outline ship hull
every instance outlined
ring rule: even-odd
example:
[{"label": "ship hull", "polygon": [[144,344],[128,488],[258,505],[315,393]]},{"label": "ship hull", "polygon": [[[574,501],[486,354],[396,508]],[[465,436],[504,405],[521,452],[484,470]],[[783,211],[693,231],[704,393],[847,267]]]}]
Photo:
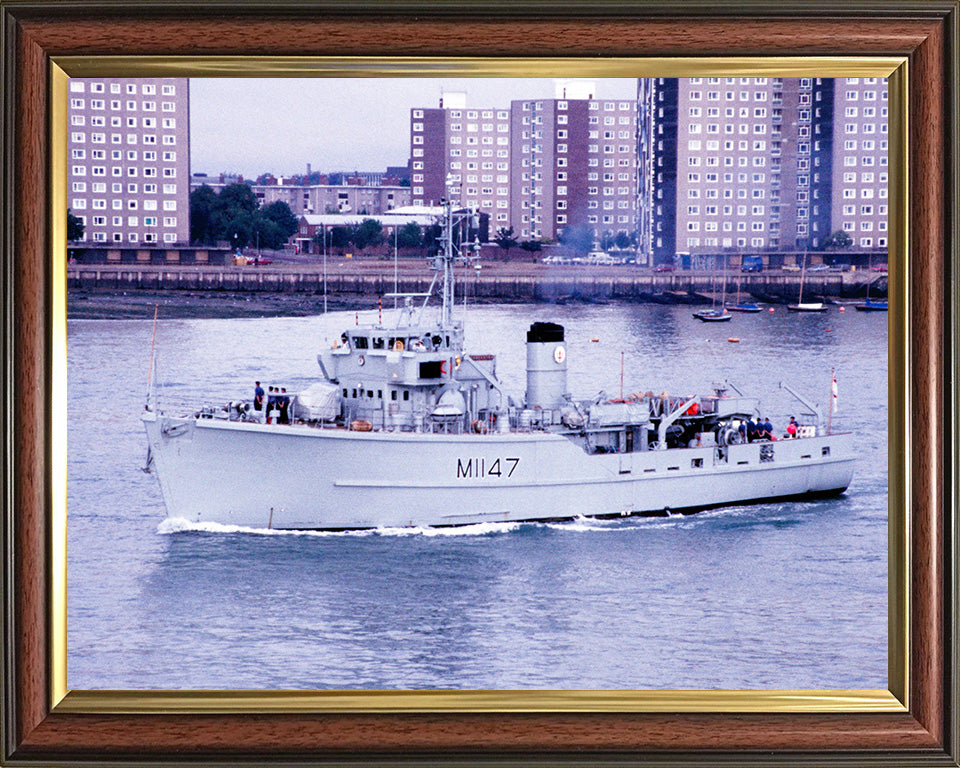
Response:
[{"label": "ship hull", "polygon": [[387,527],[436,526],[682,512],[728,505],[843,492],[852,480],[854,461],[847,434],[749,444],[589,455],[564,435],[543,432],[475,435],[360,432],[295,425],[267,425],[212,419],[176,418],[150,413],[143,416],[153,462],[169,517],[256,528],[332,530]]}]

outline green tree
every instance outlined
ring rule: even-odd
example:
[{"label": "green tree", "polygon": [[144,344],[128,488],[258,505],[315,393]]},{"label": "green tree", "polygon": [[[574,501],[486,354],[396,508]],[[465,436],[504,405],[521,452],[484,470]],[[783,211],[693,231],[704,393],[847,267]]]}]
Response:
[{"label": "green tree", "polygon": [[260,248],[280,249],[299,228],[299,222],[285,201],[276,201],[257,210],[254,216],[253,227],[255,243],[259,237],[259,244]]},{"label": "green tree", "polygon": [[237,212],[243,212],[251,214],[259,208],[259,201],[249,185],[245,183],[234,183],[224,187],[217,196],[217,209],[228,211],[233,215]]},{"label": "green tree", "polygon": [[364,219],[359,226],[355,228],[351,239],[354,245],[361,250],[378,245],[383,242],[383,229],[381,224],[377,221],[373,219]]},{"label": "green tree", "polygon": [[415,223],[411,222],[402,227],[397,233],[397,244],[398,248],[415,248],[421,245],[422,239],[422,234],[420,226]]},{"label": "green tree", "polygon": [[424,229],[423,233],[422,244],[427,250],[429,255],[435,254],[439,247],[439,240],[441,236],[441,225],[433,224]]},{"label": "green tree", "polygon": [[512,227],[506,228],[501,227],[497,230],[494,242],[503,250],[505,258],[508,254],[510,249],[517,246],[518,242],[514,235],[514,231]]},{"label": "green tree", "polygon": [[328,229],[327,238],[328,249],[337,249],[341,251],[350,246],[351,240],[352,228],[339,226]]},{"label": "green tree", "polygon": [[625,232],[621,231],[617,233],[615,239],[615,243],[618,248],[623,249],[628,248],[631,244],[631,237]]},{"label": "green tree", "polygon": [[217,239],[229,240],[232,248],[239,249],[243,248],[252,241],[254,233],[254,219],[252,215],[247,213],[238,213],[237,215],[223,222],[223,236]]},{"label": "green tree", "polygon": [[828,237],[824,242],[824,248],[845,248],[852,245],[853,241],[849,234],[843,230],[838,230]]},{"label": "green tree", "polygon": [[204,184],[190,193],[189,203],[190,211],[190,238],[192,242],[210,245],[214,244],[218,238],[213,230],[212,215],[217,203],[217,194],[209,185]]},{"label": "green tree", "polygon": [[74,241],[81,240],[84,235],[84,225],[80,218],[73,215],[68,208],[67,215],[67,241]]},{"label": "green tree", "polygon": [[219,194],[205,184],[192,192],[190,198],[191,241],[210,245],[228,239],[233,247],[239,248],[249,244],[255,230],[255,215],[260,203],[248,184],[242,183],[227,185]]},{"label": "green tree", "polygon": [[582,253],[586,253],[590,251],[593,245],[594,239],[594,234],[592,228],[586,225],[581,224],[566,227],[558,233],[558,240],[566,246]]}]

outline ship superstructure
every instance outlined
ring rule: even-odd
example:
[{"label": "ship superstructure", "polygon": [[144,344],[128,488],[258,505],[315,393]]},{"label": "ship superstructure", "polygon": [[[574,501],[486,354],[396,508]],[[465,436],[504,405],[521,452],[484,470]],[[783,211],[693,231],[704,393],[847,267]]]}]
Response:
[{"label": "ship superstructure", "polygon": [[[248,400],[201,407],[189,414],[169,415],[149,404],[143,415],[149,443],[148,465],[155,466],[169,516],[259,528],[326,529],[445,525],[683,512],[738,503],[843,492],[852,480],[854,460],[848,434],[827,434],[814,407],[801,398],[808,415],[794,437],[779,440],[754,426],[760,404],[728,383],[714,384],[709,392],[682,397],[642,393],[616,398],[575,399],[568,391],[565,329],[556,323],[535,322],[526,331],[526,392],[511,394],[496,375],[496,356],[466,351],[462,324],[454,318],[454,264],[473,261],[479,248],[473,235],[474,212],[445,205],[439,247],[433,261],[441,297],[439,308],[428,306],[433,290],[423,294],[390,294],[402,304],[393,323],[356,324],[317,357],[322,379],[290,399],[267,399],[259,410]],[[267,462],[270,473],[235,471]]]}]

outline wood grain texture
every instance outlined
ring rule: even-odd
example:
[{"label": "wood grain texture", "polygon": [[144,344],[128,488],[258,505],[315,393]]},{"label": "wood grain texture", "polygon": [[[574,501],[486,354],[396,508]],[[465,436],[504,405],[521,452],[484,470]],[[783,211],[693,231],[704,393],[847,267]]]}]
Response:
[{"label": "wood grain texture", "polygon": [[[948,153],[943,85],[951,50],[943,13],[919,12],[850,19],[840,14],[789,19],[648,19],[636,14],[597,18],[442,18],[430,21],[410,15],[321,15],[265,17],[265,11],[241,9],[218,17],[202,13],[149,17],[116,11],[110,16],[84,17],[82,4],[42,14],[24,10],[16,50],[18,114],[16,148],[18,178],[16,237],[16,390],[18,394],[16,530],[16,758],[30,761],[138,759],[175,755],[196,759],[283,758],[365,759],[382,763],[404,759],[499,759],[603,762],[616,758],[631,761],[665,755],[678,764],[685,755],[700,763],[738,756],[738,763],[770,759],[774,751],[793,763],[818,755],[862,763],[898,762],[957,764],[945,751],[944,719],[952,714],[944,689],[944,532],[943,441],[945,331],[942,313],[945,299],[945,256],[953,213],[944,207]],[[391,715],[107,716],[48,714],[45,599],[46,418],[44,374],[47,289],[45,246],[45,56],[57,55],[130,54],[419,55],[753,55],[840,54],[911,56],[912,307],[915,340],[911,353],[915,442],[912,495],[913,530],[911,714],[899,715]]]},{"label": "wood grain texture", "polygon": [[[745,18],[733,20],[654,20],[630,18],[562,20],[435,19],[399,19],[379,17],[372,27],[369,20],[333,17],[321,20],[305,18],[246,19],[238,18],[167,20],[150,25],[141,20],[81,18],[69,20],[32,20],[24,23],[25,31],[52,55],[91,55],[131,52],[147,55],[207,54],[336,55],[428,56],[433,55],[545,56],[604,55],[608,56],[733,55],[801,55],[828,54],[841,50],[847,54],[871,55],[912,51],[930,36],[937,23],[926,19],[902,19],[896,24],[875,20],[857,20],[855,24],[823,19],[760,20]],[[136,39],[135,51],[122,43]]]},{"label": "wood grain texture", "polygon": [[46,407],[45,367],[46,349],[45,201],[46,197],[46,63],[43,49],[22,37],[16,50],[17,66],[22,84],[17,112],[15,177],[18,181],[18,196],[14,202],[15,263],[6,267],[12,268],[15,301],[14,312],[13,388],[16,394],[14,438],[15,504],[15,593],[17,617],[17,733],[21,741],[47,716],[47,637],[46,602],[48,587],[46,572]]},{"label": "wood grain texture", "polygon": [[943,143],[946,106],[941,89],[946,70],[943,29],[938,29],[912,54],[911,67],[926,74],[911,81],[911,116],[910,157],[912,216],[912,251],[918,258],[913,259],[912,314],[915,335],[911,351],[914,433],[927,436],[915,446],[911,473],[914,479],[912,505],[916,516],[912,544],[913,583],[911,608],[913,656],[911,695],[913,713],[936,739],[943,739],[943,644],[944,640],[943,601],[944,470],[943,455],[945,389],[944,280],[946,269],[947,234],[943,191],[948,185],[946,170],[947,157]]},{"label": "wood grain texture", "polygon": [[488,755],[503,750],[529,754],[560,751],[628,752],[678,750],[694,751],[801,750],[934,749],[938,743],[908,715],[820,715],[799,717],[786,715],[548,715],[212,716],[52,716],[23,745],[22,756],[44,757],[52,745],[67,753],[84,751],[93,742],[103,754],[145,756],[155,749],[162,753],[188,745],[204,753],[294,756],[312,752],[438,752],[464,750]]}]

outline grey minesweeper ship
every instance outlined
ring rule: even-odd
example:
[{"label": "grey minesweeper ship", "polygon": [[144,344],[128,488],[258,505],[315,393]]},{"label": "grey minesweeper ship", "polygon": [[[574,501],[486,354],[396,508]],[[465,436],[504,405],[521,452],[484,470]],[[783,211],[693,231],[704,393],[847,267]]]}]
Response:
[{"label": "grey minesweeper ship", "polygon": [[[685,512],[743,503],[836,494],[847,489],[855,469],[850,434],[826,434],[815,408],[784,386],[806,405],[814,423],[801,426],[795,439],[743,442],[739,425],[759,413],[758,402],[725,383],[707,394],[679,397],[647,395],[616,399],[575,400],[567,393],[567,359],[563,327],[552,323],[532,323],[527,334],[526,392],[522,398],[510,395],[496,376],[496,356],[471,354],[464,349],[462,323],[454,320],[453,268],[480,248],[469,240],[473,213],[445,204],[439,250],[433,260],[443,297],[437,322],[422,321],[430,293],[397,295],[405,301],[396,325],[351,326],[336,345],[317,356],[323,379],[292,398],[290,423],[279,423],[248,401],[202,407],[189,415],[170,415],[157,408],[155,394],[142,416],[149,442],[147,468],[155,467],[169,517],[191,521],[274,529],[344,529],[452,525]],[[266,465],[269,472],[246,471]]]}]

